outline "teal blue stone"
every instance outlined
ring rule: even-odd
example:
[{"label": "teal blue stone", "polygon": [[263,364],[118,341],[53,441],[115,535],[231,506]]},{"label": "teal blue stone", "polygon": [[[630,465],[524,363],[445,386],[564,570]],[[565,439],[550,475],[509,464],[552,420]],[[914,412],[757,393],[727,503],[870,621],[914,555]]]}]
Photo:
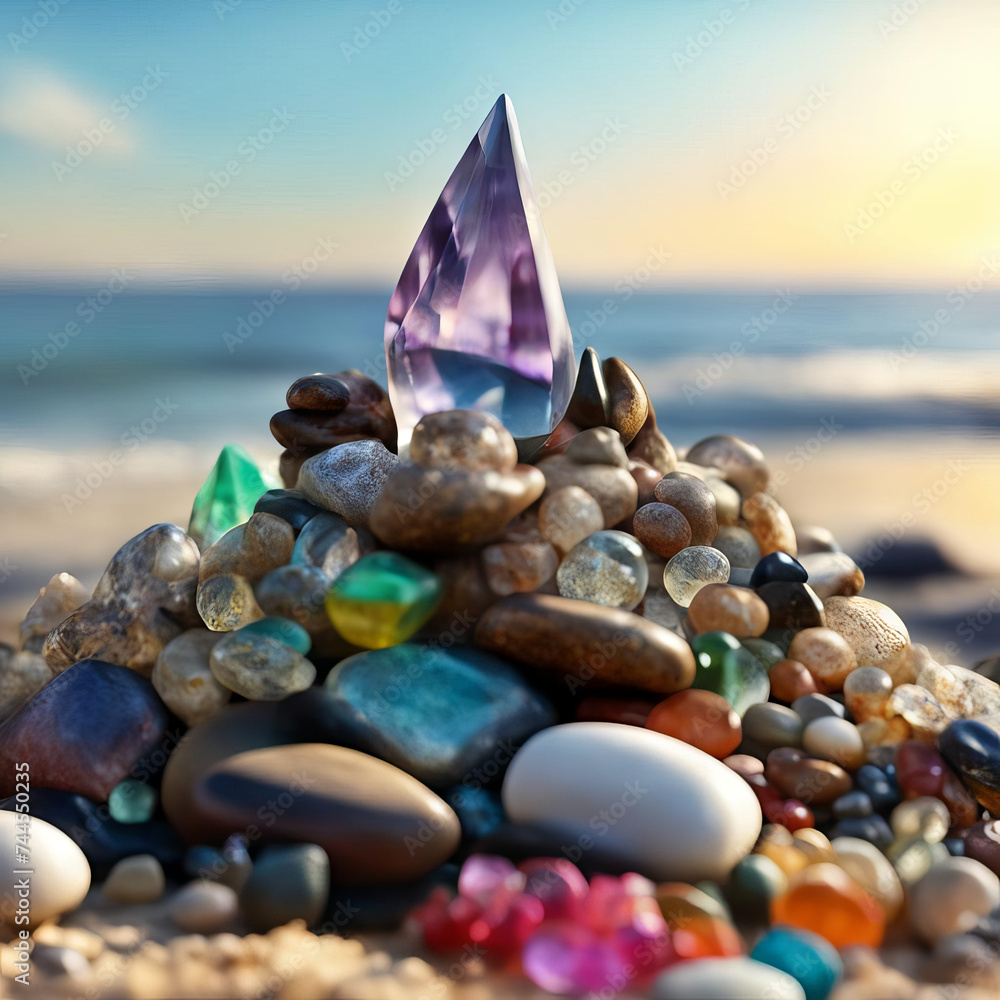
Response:
[{"label": "teal blue stone", "polygon": [[275,616],[260,619],[244,626],[236,631],[241,635],[249,635],[260,636],[274,639],[292,648],[304,656],[309,653],[312,641],[308,632],[300,625],[290,619]]},{"label": "teal blue stone", "polygon": [[146,783],[132,779],[125,779],[111,791],[108,801],[110,817],[118,822],[131,824],[148,822],[154,813],[157,802],[157,791]]},{"label": "teal blue stone", "polygon": [[752,959],[778,969],[791,976],[802,986],[806,1000],[825,1000],[843,974],[843,964],[837,951],[828,941],[814,933],[796,928],[778,926],[769,930],[757,943],[750,954]]},{"label": "teal blue stone", "polygon": [[324,714],[329,726],[340,734],[339,741],[394,764],[436,789],[457,785],[484,787],[502,774],[517,747],[532,734],[557,722],[552,705],[524,681],[518,672],[503,659],[472,647],[443,648],[414,643],[405,643],[350,656],[335,667],[326,680]]},{"label": "teal blue stone", "polygon": [[696,658],[696,672],[692,687],[712,691],[722,696],[741,717],[752,704],[767,701],[770,693],[769,677],[764,665],[733,636],[723,632],[710,632],[696,637],[691,644]]}]

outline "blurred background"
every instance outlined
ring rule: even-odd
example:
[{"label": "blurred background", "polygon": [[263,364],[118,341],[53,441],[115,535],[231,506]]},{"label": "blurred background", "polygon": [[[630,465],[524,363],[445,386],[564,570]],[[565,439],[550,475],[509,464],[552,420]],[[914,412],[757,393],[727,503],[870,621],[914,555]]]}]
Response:
[{"label": "blurred background", "polygon": [[0,9],[0,402],[0,638],[8,638],[40,585],[64,569],[92,585],[119,544],[157,520],[185,524],[194,494],[223,443],[237,440],[273,468],[280,450],[266,428],[290,381],[304,373],[358,367],[384,382],[382,331],[389,295],[426,216],[459,158],[500,92],[511,94],[578,348],[624,357],[645,382],[664,430],[679,448],[715,432],[734,432],[764,447],[775,472],[775,493],[799,524],[827,525],[866,568],[869,595],[888,601],[947,661],[968,664],[1000,647],[1000,399],[998,395],[1000,312],[1000,9],[994,0],[674,0],[518,0],[482,5],[409,0],[351,2],[6,0]]}]

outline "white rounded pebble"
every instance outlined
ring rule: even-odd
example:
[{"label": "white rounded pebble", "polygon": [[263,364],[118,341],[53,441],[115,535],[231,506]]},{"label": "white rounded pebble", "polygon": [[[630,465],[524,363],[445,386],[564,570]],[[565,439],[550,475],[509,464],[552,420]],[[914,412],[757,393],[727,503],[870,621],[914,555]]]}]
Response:
[{"label": "white rounded pebble", "polygon": [[613,854],[640,873],[657,880],[724,880],[736,863],[752,849],[761,827],[761,809],[749,785],[727,766],[680,740],[640,727],[601,722],[578,722],[548,728],[531,737],[517,752],[503,782],[502,799],[510,820],[556,831],[564,844]]},{"label": "white rounded pebble", "polygon": [[994,909],[1000,906],[1000,878],[980,862],[964,857],[949,857],[936,864],[918,881],[911,887],[908,910],[912,927],[921,938],[932,943],[947,935],[966,932]]},{"label": "white rounded pebble", "polygon": [[830,844],[837,855],[836,862],[863,889],[877,901],[885,912],[887,921],[895,919],[903,904],[903,888],[895,869],[881,850],[868,841],[856,837],[836,837]]},{"label": "white rounded pebble", "polygon": [[[21,927],[30,927],[59,914],[74,910],[82,901],[90,888],[91,874],[89,863],[76,843],[59,829],[38,818],[30,818],[25,827],[18,824],[23,814],[0,809],[0,924]],[[15,852],[22,849],[17,839],[23,836],[26,827],[30,863],[26,866]],[[26,876],[14,875],[15,870],[31,868],[26,896],[20,895],[18,882]],[[18,914],[27,914],[28,923],[15,923]]]},{"label": "white rounded pebble", "polygon": [[183,887],[169,900],[169,913],[173,921],[180,929],[191,933],[206,934],[219,933],[229,926],[239,913],[238,895],[230,886],[204,879],[196,879]]},{"label": "white rounded pebble", "polygon": [[680,963],[662,973],[653,983],[651,994],[653,1000],[767,1000],[805,1000],[805,994],[801,985],[787,973],[766,964],[744,957],[728,958],[708,958]]},{"label": "white rounded pebble", "polygon": [[809,754],[815,757],[833,762],[850,771],[855,770],[866,762],[866,752],[861,734],[856,726],[847,720],[834,716],[825,716],[813,720],[808,723],[802,733],[802,747]]},{"label": "white rounded pebble", "polygon": [[102,887],[102,894],[110,901],[127,904],[143,903],[156,901],[164,895],[165,881],[163,870],[159,862],[153,855],[141,854],[122,859],[112,867]]},{"label": "white rounded pebble", "polygon": [[212,674],[209,664],[210,653],[215,644],[227,633],[215,632],[205,629],[190,629],[171,641],[161,650],[151,675],[151,682],[166,705],[189,726],[196,725],[214,716],[231,699],[231,691],[219,683]]}]

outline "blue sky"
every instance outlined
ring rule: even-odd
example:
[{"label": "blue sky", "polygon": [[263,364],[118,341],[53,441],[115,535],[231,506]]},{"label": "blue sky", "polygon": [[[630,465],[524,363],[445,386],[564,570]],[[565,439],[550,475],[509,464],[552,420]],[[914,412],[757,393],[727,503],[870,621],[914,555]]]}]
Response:
[{"label": "blue sky", "polygon": [[[986,0],[721,0],[462,3],[404,0],[357,3],[186,0],[127,2],[4,0],[0,19],[0,276],[90,277],[130,265],[147,281],[263,281],[303,259],[321,238],[337,242],[320,280],[384,285],[394,281],[431,206],[455,163],[500,91],[511,94],[554,256],[565,284],[612,283],[656,249],[671,259],[656,280],[665,284],[768,285],[793,278],[823,284],[950,284],[1000,243],[1000,197],[997,193],[1000,11]],[[875,220],[880,193],[899,191]]]}]

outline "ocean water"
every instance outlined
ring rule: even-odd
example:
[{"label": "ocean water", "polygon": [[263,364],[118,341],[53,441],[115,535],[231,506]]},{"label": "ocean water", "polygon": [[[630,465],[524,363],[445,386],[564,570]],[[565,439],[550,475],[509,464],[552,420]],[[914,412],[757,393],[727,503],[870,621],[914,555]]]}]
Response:
[{"label": "ocean water", "polygon": [[[777,290],[765,293],[566,293],[566,302],[578,354],[591,345],[602,356],[620,355],[636,369],[655,403],[660,425],[677,442],[690,442],[708,433],[728,431],[761,441],[791,439],[833,420],[844,436],[882,433],[997,438],[1000,427],[1000,292],[801,294]],[[268,290],[109,293],[94,289],[0,293],[0,445],[62,451],[112,446],[133,428],[156,426],[157,440],[206,445],[265,439],[270,414],[284,406],[284,389],[301,374],[358,367],[385,384],[382,326],[390,292],[296,292],[276,303]]]}]

